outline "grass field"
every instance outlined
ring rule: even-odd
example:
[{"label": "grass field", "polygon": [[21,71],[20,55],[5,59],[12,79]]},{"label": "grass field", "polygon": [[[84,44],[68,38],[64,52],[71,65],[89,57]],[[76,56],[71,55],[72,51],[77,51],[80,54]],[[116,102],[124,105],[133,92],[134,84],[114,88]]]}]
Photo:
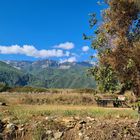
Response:
[{"label": "grass field", "polygon": [[82,117],[89,116],[102,119],[113,119],[118,118],[123,119],[127,118],[130,119],[137,119],[138,117],[138,116],[137,112],[131,109],[121,108],[118,109],[114,108],[104,108],[91,106],[87,106],[67,105],[26,105],[22,104],[24,105],[13,105],[8,107],[0,108],[0,116],[1,120],[2,118],[11,117],[14,121],[14,119],[19,121],[20,123],[27,122],[31,119],[35,117],[42,116],[65,116],[63,117],[70,116],[78,116]]},{"label": "grass field", "polygon": [[99,118],[109,119],[118,118],[122,118],[122,119],[126,118],[133,119],[137,119],[138,117],[137,111],[133,110],[130,108],[107,108],[97,107],[96,103],[94,99],[94,95],[92,94],[66,93],[62,94],[29,94],[9,93],[0,94],[0,101],[6,102],[8,106],[0,107],[0,119],[2,119],[8,117],[13,120],[16,120],[20,122],[20,123],[24,122],[28,122],[30,120],[35,117],[48,116],[79,116],[83,117],[88,116]]},{"label": "grass field", "polygon": [[[107,108],[101,107],[97,107],[95,99],[95,95],[90,93],[69,93],[64,93],[51,94],[45,93],[35,93],[31,94],[25,93],[0,93],[0,102],[5,102],[8,106],[0,106],[0,120],[6,124],[4,125],[8,125],[15,124],[19,129],[14,132],[18,133],[15,135],[17,139],[21,139],[21,131],[24,132],[24,136],[23,136],[25,140],[38,140],[42,139],[42,137],[46,132],[50,132],[54,135],[62,131],[63,133],[62,140],[79,140],[79,134],[84,130],[86,134],[82,135],[85,137],[90,134],[92,138],[98,139],[102,139],[110,137],[114,132],[112,132],[115,128],[122,136],[125,135],[126,127],[129,131],[130,128],[135,129],[135,124],[138,119],[138,115],[137,111],[130,108],[121,108],[105,107]],[[86,126],[82,125],[82,129],[79,125],[80,122],[83,122],[83,120],[86,121]],[[8,135],[9,131],[6,127],[2,134]],[[98,131],[102,132],[102,136],[98,135]],[[13,133],[11,133],[11,139],[14,137]],[[91,122],[87,121],[91,119]],[[73,126],[70,129],[69,126]],[[108,133],[108,135],[105,134]]]}]

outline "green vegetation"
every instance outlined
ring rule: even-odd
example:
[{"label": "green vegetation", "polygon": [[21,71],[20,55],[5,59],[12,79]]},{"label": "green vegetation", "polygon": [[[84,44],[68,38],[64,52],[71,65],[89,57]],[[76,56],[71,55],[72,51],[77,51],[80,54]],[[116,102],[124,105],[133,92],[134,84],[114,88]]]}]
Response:
[{"label": "green vegetation", "polygon": [[[111,91],[118,90],[118,87],[122,88],[123,92],[128,89],[132,89],[136,96],[139,97],[140,95],[140,60],[139,62],[140,54],[139,56],[140,48],[140,6],[138,0],[108,0],[104,2],[108,5],[108,8],[103,11],[102,13],[103,21],[101,25],[95,30],[96,38],[84,36],[85,39],[90,39],[92,43],[92,47],[98,52],[98,64],[91,71],[95,78],[98,82],[98,87],[103,91]],[[92,29],[97,22],[96,15],[96,14],[91,14],[90,25]]]},{"label": "green vegetation", "polygon": [[5,83],[0,83],[0,92],[2,92],[6,91],[10,89],[10,87],[7,87],[9,86]]},{"label": "green vegetation", "polygon": [[[103,95],[99,95],[99,94],[95,96],[93,91],[91,95],[92,90],[88,90],[89,93],[80,93],[80,90],[79,93],[74,92],[77,90],[58,90],[59,93],[49,94],[45,93],[36,93],[32,94],[26,93],[10,93],[0,94],[0,101],[5,102],[8,106],[4,108],[0,108],[1,112],[0,115],[0,119],[5,119],[3,118],[10,117],[12,122],[13,121],[17,121],[15,122],[18,123],[22,124],[34,118],[44,116],[79,116],[84,117],[88,116],[107,119],[116,118],[119,116],[121,118],[126,118],[135,119],[139,116],[138,115],[136,111],[128,108],[110,108],[113,105],[109,105],[109,108],[104,108],[97,107],[97,103],[96,103],[95,99],[100,96],[100,98],[103,97],[103,98],[108,96],[113,98],[116,96],[113,94]],[[127,93],[126,96],[129,102],[132,98],[129,93]],[[4,111],[3,109],[7,110],[8,111]],[[46,92],[51,92],[51,90]],[[52,92],[54,92],[53,89]]]},{"label": "green vegetation", "polygon": [[[12,62],[9,64],[3,63],[5,62],[0,62],[0,82],[2,82],[6,83],[10,86],[30,86],[35,87],[54,88],[95,88],[96,85],[94,80],[92,77],[88,77],[87,74],[87,69],[92,66],[88,63],[75,63],[77,64],[72,63],[68,63],[61,65],[54,61],[49,61],[50,65],[48,67],[48,60],[41,60],[43,61],[29,62]],[[44,66],[46,66],[45,68],[41,68]]]},{"label": "green vegetation", "polygon": [[81,67],[74,67],[67,69],[48,68],[43,70],[39,72],[36,72],[35,74],[42,79],[46,80],[47,82],[48,89],[49,88],[95,88],[95,81],[91,78],[87,76],[87,71],[88,67],[84,67],[80,66]]},{"label": "green vegetation", "polygon": [[23,86],[27,85],[41,87],[45,86],[45,81],[41,80],[30,74],[27,74],[22,71],[15,68],[5,63],[0,61],[0,82],[6,83],[7,85],[12,86]]},{"label": "green vegetation", "polygon": [[[138,117],[138,115],[136,111],[129,109],[117,109],[101,108],[90,106],[82,106],[60,105],[59,106],[55,105],[41,105],[43,106],[37,105],[16,105],[18,106],[13,106],[9,108],[9,114],[11,114],[12,118],[20,121],[18,122],[20,123],[24,123],[29,121],[32,117],[43,116],[79,116],[83,117],[88,116],[99,118],[110,119],[114,118],[113,119],[120,117],[122,119],[128,117],[126,118],[133,119],[137,119]],[[2,114],[0,115],[4,117]]]}]

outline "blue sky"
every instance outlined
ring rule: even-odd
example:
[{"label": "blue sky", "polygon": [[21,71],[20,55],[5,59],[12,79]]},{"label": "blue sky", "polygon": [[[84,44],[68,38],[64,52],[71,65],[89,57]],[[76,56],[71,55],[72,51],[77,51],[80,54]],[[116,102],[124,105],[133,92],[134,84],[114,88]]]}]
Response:
[{"label": "blue sky", "polygon": [[0,0],[0,60],[26,60],[49,59],[54,59],[64,61],[81,61],[90,59],[90,55],[95,52],[90,48],[90,42],[86,41],[81,38],[83,33],[91,34],[92,32],[89,27],[88,21],[89,17],[88,14],[93,12],[97,12],[97,16],[100,20],[100,11],[105,7],[97,5],[97,0]]}]

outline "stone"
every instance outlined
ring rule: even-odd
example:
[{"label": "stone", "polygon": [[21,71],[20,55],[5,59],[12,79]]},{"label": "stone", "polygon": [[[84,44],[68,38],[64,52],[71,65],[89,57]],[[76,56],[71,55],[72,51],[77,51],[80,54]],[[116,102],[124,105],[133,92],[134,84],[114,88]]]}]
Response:
[{"label": "stone", "polygon": [[117,115],[116,118],[119,119],[120,117],[120,115]]},{"label": "stone", "polygon": [[6,124],[10,122],[10,117],[7,117],[3,119],[2,122],[4,122]]},{"label": "stone", "polygon": [[46,133],[47,135],[51,135],[53,132],[51,130],[47,130]]},{"label": "stone", "polygon": [[0,106],[6,106],[6,103],[4,102],[0,102]]},{"label": "stone", "polygon": [[45,120],[48,121],[54,121],[55,119],[56,118],[52,116],[49,116],[45,117]]},{"label": "stone", "polygon": [[80,131],[78,135],[79,135],[80,138],[83,134],[81,132]]},{"label": "stone", "polygon": [[86,121],[82,120],[78,123],[81,124],[86,124]]},{"label": "stone", "polygon": [[4,129],[4,124],[0,119],[0,133],[2,133]]},{"label": "stone", "polygon": [[51,138],[50,140],[55,140],[55,138]]},{"label": "stone", "polygon": [[12,123],[8,123],[10,124],[7,124],[6,128],[9,130],[14,131],[18,129],[18,127],[14,124]]},{"label": "stone", "polygon": [[55,134],[54,132],[54,137],[55,139],[59,139],[63,136],[63,132],[56,132]]},{"label": "stone", "polygon": [[95,121],[95,118],[87,117],[86,119],[89,121]]},{"label": "stone", "polygon": [[76,129],[81,130],[83,127],[83,125],[81,124],[77,124],[75,127]]},{"label": "stone", "polygon": [[89,137],[87,136],[83,139],[85,140],[89,140]]},{"label": "stone", "polygon": [[70,129],[74,128],[76,124],[75,122],[70,122],[66,124],[66,127]]}]

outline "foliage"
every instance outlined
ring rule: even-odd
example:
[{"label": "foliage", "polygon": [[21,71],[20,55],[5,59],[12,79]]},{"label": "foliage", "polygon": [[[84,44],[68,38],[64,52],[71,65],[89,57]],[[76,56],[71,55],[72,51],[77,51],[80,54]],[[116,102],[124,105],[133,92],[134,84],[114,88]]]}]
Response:
[{"label": "foliage", "polygon": [[117,79],[115,72],[113,72],[112,67],[111,69],[110,65],[101,65],[101,64],[98,66],[94,66],[93,68],[89,69],[89,72],[93,75],[94,75],[95,80],[97,81],[98,89],[99,90],[102,92],[113,92],[120,89],[119,81]]},{"label": "foliage", "polygon": [[9,89],[11,88],[5,83],[0,82],[0,92],[3,92],[8,90]]},{"label": "foliage", "polygon": [[44,69],[39,72],[36,72],[37,77],[38,76],[40,76],[41,79],[45,79],[47,82],[48,87],[51,88],[76,88],[74,89],[79,88],[94,88],[95,86],[95,81],[91,78],[86,75],[86,71],[88,68],[89,67],[78,66],[74,66],[76,67],[72,67],[68,69],[64,69],[50,68]]},{"label": "foliage", "polygon": [[[71,63],[66,63],[62,65],[62,67],[57,64],[59,62],[55,61],[49,61],[50,66],[47,66],[49,65],[44,62],[48,61],[43,60],[41,61],[36,61],[36,63],[31,62],[33,63],[27,61],[26,63],[23,61],[19,62],[15,61],[10,63],[11,65],[10,67],[10,65],[3,62],[0,62],[0,82],[6,82],[11,86],[17,86],[15,87],[24,86],[40,87],[51,88],[94,88],[96,87],[95,80],[90,77],[86,76],[87,70],[90,66],[91,68],[91,64],[82,62],[76,63],[77,64]],[[42,65],[47,67],[43,68],[42,68]],[[20,68],[21,69],[13,68],[16,67]],[[16,64],[18,65],[13,65]],[[64,69],[63,67],[64,65]]]},{"label": "foliage", "polygon": [[[105,67],[109,65],[111,68],[115,73],[119,82],[128,85],[129,82],[129,84],[133,90],[136,96],[140,96],[140,60],[139,62],[140,54],[140,9],[139,4],[137,0],[108,0],[107,3],[108,4],[108,8],[107,9],[103,11],[103,22],[96,33],[96,39],[92,41],[92,44],[93,48],[97,50],[98,52],[99,67],[105,66]],[[94,74],[98,74],[98,72]]]},{"label": "foliage", "polygon": [[0,61],[0,82],[6,83],[10,86],[23,86],[28,85],[33,86],[33,85],[38,87],[42,87],[44,86],[45,88],[46,84],[44,80],[40,80],[40,79],[31,74],[24,73],[24,72],[13,67],[5,63]]},{"label": "foliage", "polygon": [[10,89],[9,91],[12,92],[16,92],[21,93],[19,92],[23,93],[21,92],[26,93],[35,93],[48,92],[48,89],[47,88],[43,88],[35,87],[23,86],[25,87],[15,87]]}]

